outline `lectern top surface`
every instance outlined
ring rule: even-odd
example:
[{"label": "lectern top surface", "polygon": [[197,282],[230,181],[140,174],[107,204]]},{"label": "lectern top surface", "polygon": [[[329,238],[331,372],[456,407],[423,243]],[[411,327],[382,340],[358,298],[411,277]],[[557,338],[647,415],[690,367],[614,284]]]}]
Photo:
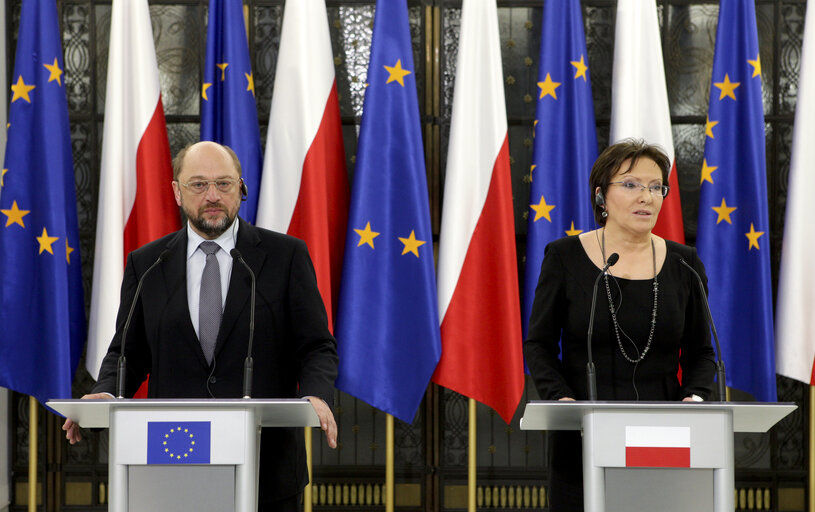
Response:
[{"label": "lectern top surface", "polygon": [[291,427],[310,426],[319,426],[319,419],[310,402],[306,399],[105,399],[101,400],[49,400],[46,405],[59,413],[76,421],[84,428],[108,428],[112,411],[129,410],[138,410],[143,411],[156,410],[201,411],[246,410],[253,409],[258,418],[261,426]]},{"label": "lectern top surface", "polygon": [[797,404],[791,403],[740,402],[656,402],[586,401],[530,401],[526,406],[521,423],[521,430],[579,430],[582,426],[583,418],[588,414],[600,411],[632,412],[636,413],[655,412],[680,412],[692,414],[719,411],[733,415],[733,432],[765,432],[797,408]]}]

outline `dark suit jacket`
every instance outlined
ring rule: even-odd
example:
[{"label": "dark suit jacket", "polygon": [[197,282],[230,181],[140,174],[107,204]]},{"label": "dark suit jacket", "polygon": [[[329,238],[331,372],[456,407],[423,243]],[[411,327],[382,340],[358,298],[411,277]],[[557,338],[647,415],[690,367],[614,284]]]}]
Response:
[{"label": "dark suit jacket", "polygon": [[[128,332],[125,350],[127,361],[126,396],[132,396],[146,376],[150,375],[148,396],[152,398],[238,398],[242,396],[242,379],[244,360],[247,352],[250,300],[250,275],[240,263],[234,262],[212,366],[208,365],[191,322],[186,288],[187,227],[132,252],[128,257],[122,285],[116,332],[101,367],[99,379],[92,392],[115,392],[116,367],[121,348],[122,330],[140,278],[166,248],[170,251],[166,259],[146,277]],[[337,364],[336,343],[329,331],[324,307],[317,287],[315,274],[305,243],[295,238],[252,226],[240,220],[236,247],[257,277],[257,296],[253,355],[254,363],[253,398],[282,398],[317,396],[332,405]],[[302,429],[263,429],[260,459],[260,503],[289,497],[300,491],[307,482],[307,477]]]}]

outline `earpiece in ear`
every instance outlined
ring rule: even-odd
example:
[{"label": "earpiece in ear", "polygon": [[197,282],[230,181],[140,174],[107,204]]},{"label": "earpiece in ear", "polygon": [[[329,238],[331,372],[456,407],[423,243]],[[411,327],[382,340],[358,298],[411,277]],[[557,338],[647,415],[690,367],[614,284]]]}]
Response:
[{"label": "earpiece in ear", "polygon": [[603,194],[602,191],[598,191],[595,196],[595,204],[598,206],[604,206],[605,204],[605,199]]},{"label": "earpiece in ear", "polygon": [[241,198],[242,201],[246,201],[248,197],[248,188],[243,179],[244,178],[240,178],[240,189],[242,197]]}]

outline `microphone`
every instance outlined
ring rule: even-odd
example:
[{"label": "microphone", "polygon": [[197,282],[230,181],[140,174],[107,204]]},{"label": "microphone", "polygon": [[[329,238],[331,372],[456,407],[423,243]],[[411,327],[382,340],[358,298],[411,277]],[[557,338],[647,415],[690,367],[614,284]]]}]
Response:
[{"label": "microphone", "polygon": [[251,280],[250,318],[249,327],[249,331],[248,350],[244,365],[243,384],[243,398],[247,399],[251,398],[253,374],[253,363],[252,352],[255,317],[255,302],[256,278],[254,273],[245,261],[236,247],[229,252],[233,259],[241,263],[249,273]]},{"label": "microphone", "polygon": [[122,400],[124,394],[126,375],[126,362],[125,351],[127,334],[134,312],[136,304],[139,298],[141,289],[144,281],[147,275],[162,262],[167,258],[170,253],[170,249],[165,249],[154,262],[143,274],[138,282],[137,288],[126,319],[122,334],[121,349],[117,367],[117,398]]},{"label": "microphone", "polygon": [[718,336],[709,306],[709,302],[701,278],[695,269],[690,265],[680,256],[678,261],[690,270],[696,278],[702,297],[703,304],[710,327],[712,331],[716,346],[717,358],[717,390],[719,394],[719,398],[721,402],[726,402],[725,377],[725,367],[722,360],[720,344]]},{"label": "microphone", "polygon": [[608,268],[616,264],[619,259],[619,253],[612,253],[609,257],[595,280],[593,290],[591,310],[588,329],[587,342],[587,353],[588,357],[587,368],[587,376],[588,398],[591,401],[597,401],[596,379],[595,366],[593,360],[591,339],[592,341],[593,326],[595,315],[597,290],[600,278],[607,272]]}]

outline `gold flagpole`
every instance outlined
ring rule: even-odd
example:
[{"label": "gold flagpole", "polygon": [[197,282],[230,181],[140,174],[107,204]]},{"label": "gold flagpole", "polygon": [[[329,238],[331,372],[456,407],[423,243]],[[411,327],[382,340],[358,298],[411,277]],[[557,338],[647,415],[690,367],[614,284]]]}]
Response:
[{"label": "gold flagpole", "polygon": [[247,43],[249,44],[250,43],[249,36],[249,9],[248,5],[243,4],[243,13],[245,25],[245,29],[247,38]]},{"label": "gold flagpole", "polygon": [[468,512],[475,512],[476,508],[476,437],[477,433],[476,414],[476,401],[470,397],[469,402],[468,441]]},{"label": "gold flagpole", "polygon": [[813,414],[815,414],[815,387],[810,386],[809,399],[809,427],[808,431],[809,449],[808,460],[809,464],[808,479],[808,512],[815,512],[815,421],[813,421]]},{"label": "gold flagpole", "polygon": [[312,470],[312,456],[313,452],[312,447],[312,427],[304,427],[304,435],[307,459],[307,468],[309,481],[304,490],[303,501],[304,499],[304,512],[312,512],[312,483],[313,479]]},{"label": "gold flagpole", "polygon": [[386,416],[386,495],[385,493],[386,500],[385,504],[386,508],[386,512],[394,512],[394,419],[392,415],[388,414]]},{"label": "gold flagpole", "polygon": [[32,396],[29,397],[29,463],[28,486],[28,512],[36,512],[37,504],[37,468],[38,450],[37,441],[38,419],[38,404],[36,399]]}]

